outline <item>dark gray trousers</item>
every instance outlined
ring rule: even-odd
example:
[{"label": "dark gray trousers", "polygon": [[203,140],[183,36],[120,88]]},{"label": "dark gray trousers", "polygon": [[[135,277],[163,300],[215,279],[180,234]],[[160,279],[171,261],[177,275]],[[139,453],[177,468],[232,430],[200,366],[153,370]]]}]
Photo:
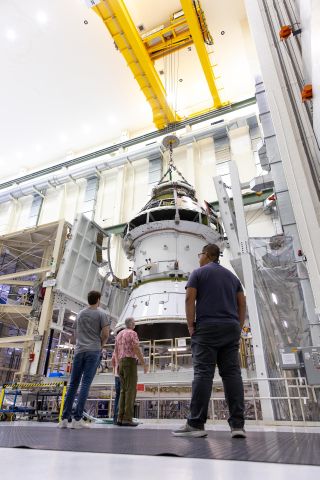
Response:
[{"label": "dark gray trousers", "polygon": [[192,353],[194,372],[194,378],[192,386],[192,396],[188,420],[188,424],[196,428],[202,428],[207,419],[208,407],[211,394],[214,374],[216,365],[218,366],[219,373],[223,381],[225,396],[226,401],[228,405],[230,415],[228,421],[231,428],[242,428],[244,425],[244,393],[239,360],[239,355],[240,325],[236,322],[227,321],[223,324],[202,325],[197,326],[191,341]]}]

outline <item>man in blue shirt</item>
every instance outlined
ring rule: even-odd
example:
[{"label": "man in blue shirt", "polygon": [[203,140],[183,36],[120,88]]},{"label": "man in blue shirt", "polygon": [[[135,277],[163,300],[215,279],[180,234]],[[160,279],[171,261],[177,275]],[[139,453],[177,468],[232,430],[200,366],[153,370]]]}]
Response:
[{"label": "man in blue shirt", "polygon": [[208,434],[204,429],[204,425],[207,419],[208,407],[212,390],[213,379],[216,365],[218,365],[220,375],[223,381],[226,401],[228,405],[230,416],[228,420],[231,430],[232,437],[245,437],[244,424],[244,394],[239,359],[239,343],[241,331],[245,320],[246,304],[242,286],[237,277],[229,270],[219,265],[220,250],[216,244],[210,244],[205,246],[199,256],[200,268],[193,271],[189,278],[186,288],[186,314],[191,343],[194,372],[194,378],[192,386],[192,396],[189,415],[185,426],[173,432],[173,436],[182,436],[203,437]]}]

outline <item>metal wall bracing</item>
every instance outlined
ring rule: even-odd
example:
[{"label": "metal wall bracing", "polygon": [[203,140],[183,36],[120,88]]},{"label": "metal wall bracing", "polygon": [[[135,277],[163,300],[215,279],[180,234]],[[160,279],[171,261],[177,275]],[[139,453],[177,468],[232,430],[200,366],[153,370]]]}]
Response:
[{"label": "metal wall bracing", "polygon": [[98,192],[99,188],[99,179],[98,175],[97,175],[87,178],[86,188],[83,203],[81,210],[87,217],[94,221],[95,210],[97,199]]},{"label": "metal wall bracing", "polygon": [[43,200],[44,196],[39,194],[34,194],[33,199],[30,211],[28,225],[30,227],[37,226],[40,217]]},{"label": "metal wall bracing", "polygon": [[157,184],[160,180],[162,176],[163,163],[163,159],[161,154],[156,155],[148,157],[149,163],[149,183],[150,187],[152,187]]},{"label": "metal wall bracing", "polygon": [[320,227],[320,206],[319,202],[320,188],[315,169],[318,161],[319,152],[312,127],[305,107],[301,101],[301,93],[294,69],[289,58],[285,55],[278,35],[279,23],[276,12],[272,4],[263,0],[246,0],[246,8],[250,26],[256,46],[275,132],[277,136],[279,149],[297,226],[299,231],[302,248],[307,259],[307,266],[314,298],[316,314],[320,315],[320,253],[319,249]]},{"label": "metal wall bracing", "polygon": [[305,328],[311,332],[312,343],[317,346],[320,342],[320,326],[317,321],[317,317],[315,313],[315,306],[308,274],[305,264],[298,255],[298,251],[301,250],[301,243],[293,209],[283,168],[282,160],[280,154],[277,139],[274,129],[262,78],[256,79],[256,95],[260,119],[264,136],[264,143],[266,150],[266,158],[263,159],[269,162],[269,167],[274,184],[274,190],[276,194],[277,209],[280,217],[283,231],[285,235],[293,238],[293,251],[294,257],[301,282],[301,286],[303,293],[307,315],[305,318],[306,323]]}]

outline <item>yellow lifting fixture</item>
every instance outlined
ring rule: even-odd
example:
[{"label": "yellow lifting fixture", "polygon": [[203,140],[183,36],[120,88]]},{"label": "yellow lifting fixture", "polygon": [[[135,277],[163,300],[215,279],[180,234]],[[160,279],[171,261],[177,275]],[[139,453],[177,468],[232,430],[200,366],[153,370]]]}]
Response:
[{"label": "yellow lifting fixture", "polygon": [[[200,3],[192,0],[180,0],[186,19],[188,23],[195,47],[205,75],[209,89],[213,99],[215,108],[220,108],[222,104],[216,84],[213,70],[207,50],[204,42],[203,33],[199,19],[199,9],[202,13],[200,18],[204,18],[203,12],[201,10]],[[194,7],[198,4],[198,9]]]},{"label": "yellow lifting fixture", "polygon": [[193,42],[189,27],[185,17],[183,11],[174,13],[170,18],[169,25],[161,25],[151,31],[141,35],[143,42],[151,60],[156,60],[192,44]]},{"label": "yellow lifting fixture", "polygon": [[182,10],[173,14],[170,18],[169,24],[160,26],[141,36],[132,20],[123,0],[89,0],[90,5],[101,18],[108,29],[117,47],[124,57],[133,74],[152,109],[154,123],[159,130],[171,124],[181,120],[167,100],[167,94],[154,65],[155,60],[172,53],[191,44],[194,44],[212,96],[214,110],[229,103],[222,103],[219,94],[215,81],[215,77],[205,43],[212,45],[213,41],[207,26],[204,13],[198,0],[180,0]]},{"label": "yellow lifting fixture", "polygon": [[165,89],[155,68],[146,50],[142,40],[122,0],[102,0],[93,8],[102,19],[109,31],[118,49],[126,59],[127,63],[152,109],[153,113],[153,120],[157,128],[161,129],[172,123],[180,120],[167,102]]}]

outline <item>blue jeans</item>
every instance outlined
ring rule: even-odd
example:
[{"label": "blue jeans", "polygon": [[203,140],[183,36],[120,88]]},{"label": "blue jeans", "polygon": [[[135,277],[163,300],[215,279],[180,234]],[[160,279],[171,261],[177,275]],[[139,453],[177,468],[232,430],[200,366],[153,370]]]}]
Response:
[{"label": "blue jeans", "polygon": [[117,422],[118,412],[119,403],[121,388],[121,384],[120,377],[116,376],[115,377],[115,392],[114,409],[114,413],[113,422],[115,423]]},{"label": "blue jeans", "polygon": [[202,325],[196,326],[195,332],[192,336],[191,343],[194,372],[194,378],[192,386],[192,396],[190,408],[190,413],[188,417],[188,424],[196,428],[203,428],[207,419],[208,407],[210,398],[212,391],[213,379],[216,365],[218,366],[219,372],[223,382],[225,397],[229,410],[230,415],[228,421],[231,428],[243,428],[244,424],[244,392],[239,361],[239,343],[241,330],[238,322],[227,322],[224,324]]},{"label": "blue jeans", "polygon": [[97,367],[99,366],[101,351],[84,351],[76,354],[74,358],[69,386],[65,401],[64,410],[63,409],[62,419],[69,419],[72,414],[73,403],[75,399],[80,382],[81,380],[81,385],[77,403],[74,415],[74,419],[78,421],[82,419],[84,408],[89,392],[91,384],[96,373]]}]

